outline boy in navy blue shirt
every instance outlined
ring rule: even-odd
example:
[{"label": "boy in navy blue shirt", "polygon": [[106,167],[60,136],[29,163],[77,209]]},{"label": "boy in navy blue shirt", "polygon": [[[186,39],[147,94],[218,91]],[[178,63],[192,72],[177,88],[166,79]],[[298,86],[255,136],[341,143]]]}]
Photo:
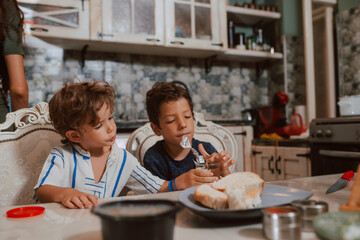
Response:
[{"label": "boy in navy blue shirt", "polygon": [[[164,139],[159,141],[146,152],[143,160],[145,169],[146,168],[155,175],[172,182],[174,188],[184,189],[190,186],[213,182],[222,176],[230,174],[228,167],[234,164],[234,160],[230,160],[231,155],[225,151],[218,153],[214,147],[208,142],[202,142],[193,138],[194,134],[194,126],[193,103],[188,91],[184,88],[173,83],[167,82],[157,82],[147,93],[146,99],[147,111],[152,129],[156,135],[163,136]],[[207,162],[219,162],[221,166],[213,170],[195,169],[195,157],[189,148],[184,148],[179,144],[184,136],[188,137],[192,147],[201,154]]]}]

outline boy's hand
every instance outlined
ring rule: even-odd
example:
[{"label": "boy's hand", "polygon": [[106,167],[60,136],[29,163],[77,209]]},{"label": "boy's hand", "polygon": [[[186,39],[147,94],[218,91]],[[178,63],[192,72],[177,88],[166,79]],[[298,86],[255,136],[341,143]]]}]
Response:
[{"label": "boy's hand", "polygon": [[43,203],[50,202],[58,202],[69,208],[90,208],[97,205],[98,200],[97,196],[85,193],[72,188],[67,188],[50,185],[43,185],[36,190],[36,194],[39,201]]},{"label": "boy's hand", "polygon": [[228,175],[231,172],[227,169],[236,162],[235,161],[231,159],[231,154],[224,150],[219,153],[213,153],[210,155],[207,153],[202,144],[199,144],[199,150],[200,152],[203,156],[206,162],[209,163],[218,162],[220,165],[220,167],[211,170],[214,174],[214,175],[219,177]]},{"label": "boy's hand", "polygon": [[178,190],[185,189],[193,186],[200,185],[206,183],[211,183],[218,180],[218,177],[214,176],[214,175],[211,171],[203,169],[192,169],[187,172],[179,176],[175,179],[175,183],[177,187]]},{"label": "boy's hand", "polygon": [[63,196],[61,202],[63,205],[69,208],[81,208],[79,209],[87,208],[87,209],[91,208],[97,204],[98,198],[97,196],[89,194],[73,189],[68,188],[64,191]]}]

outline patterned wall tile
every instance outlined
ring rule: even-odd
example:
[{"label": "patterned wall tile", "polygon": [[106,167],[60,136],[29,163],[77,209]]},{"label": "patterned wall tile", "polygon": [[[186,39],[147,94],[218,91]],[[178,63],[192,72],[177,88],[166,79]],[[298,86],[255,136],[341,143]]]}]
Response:
[{"label": "patterned wall tile", "polygon": [[[275,92],[283,89],[283,68],[282,61],[277,61],[271,65],[267,65],[258,73],[255,65],[241,65],[236,62],[229,62],[215,61],[210,72],[206,74],[204,60],[198,59],[125,54],[98,52],[89,52],[82,56],[80,51],[45,48],[41,46],[33,47],[25,48],[25,59],[26,77],[29,84],[30,98],[30,105],[32,106],[41,101],[48,101],[59,88],[67,81],[91,81],[95,79],[108,81],[116,90],[115,115],[116,119],[128,120],[143,119],[147,118],[145,102],[145,95],[155,82],[162,81],[181,81],[188,87],[194,102],[195,111],[203,112],[206,118],[216,118],[237,119],[241,118],[241,110],[272,104],[269,98]],[[288,41],[289,59],[298,43],[295,41]],[[287,70],[294,73],[288,75],[295,77],[297,73],[295,67]],[[299,88],[292,87],[294,91]],[[294,56],[293,61],[297,61]]]},{"label": "patterned wall tile", "polygon": [[339,77],[339,96],[351,95],[360,94],[360,64],[359,66],[360,58],[360,7],[340,12],[337,17],[337,27],[338,49],[339,69],[338,67]]}]

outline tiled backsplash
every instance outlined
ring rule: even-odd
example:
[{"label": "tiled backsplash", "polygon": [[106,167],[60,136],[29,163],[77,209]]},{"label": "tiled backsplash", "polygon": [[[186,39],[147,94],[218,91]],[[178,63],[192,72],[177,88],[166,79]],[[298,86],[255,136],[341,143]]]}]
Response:
[{"label": "tiled backsplash", "polygon": [[[187,85],[189,89],[194,102],[194,111],[203,112],[206,118],[216,118],[237,119],[241,118],[241,110],[271,104],[271,96],[277,91],[284,91],[284,78],[283,61],[278,61],[267,68],[262,69],[258,78],[255,65],[242,64],[238,62],[214,62],[210,72],[205,74],[204,60],[188,58],[167,57],[98,52],[87,52],[85,56],[81,56],[81,51],[65,50],[48,44],[36,38],[28,37],[26,41],[28,45],[25,49],[25,61],[26,77],[29,84],[30,105],[32,106],[41,101],[49,101],[53,94],[68,80],[72,81],[105,80],[115,88],[117,94],[115,119],[130,120],[147,118],[145,103],[146,93],[156,81],[180,81]],[[288,38],[287,47],[296,49],[297,41],[291,45],[293,38]],[[288,57],[294,61],[294,54],[291,55],[292,49],[288,49]],[[289,72],[293,72],[293,64],[287,67]],[[292,81],[296,77],[288,73],[288,78]],[[82,58],[86,59],[82,68]],[[294,86],[292,90],[297,91]]]},{"label": "tiled backsplash", "polygon": [[359,66],[360,58],[360,7],[347,10],[342,12],[338,14],[337,21],[338,50],[339,78],[339,96],[360,94],[360,64]]}]

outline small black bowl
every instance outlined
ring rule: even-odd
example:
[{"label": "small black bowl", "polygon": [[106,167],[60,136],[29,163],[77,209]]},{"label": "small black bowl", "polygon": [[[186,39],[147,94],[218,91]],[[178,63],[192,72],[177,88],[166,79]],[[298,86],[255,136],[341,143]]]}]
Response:
[{"label": "small black bowl", "polygon": [[181,209],[181,205],[179,203],[167,200],[125,200],[123,201],[114,201],[98,205],[92,209],[92,213],[97,215],[101,218],[102,232],[104,240],[113,239],[130,239],[165,240],[169,240],[173,239],[173,233],[174,229],[176,212]]}]

